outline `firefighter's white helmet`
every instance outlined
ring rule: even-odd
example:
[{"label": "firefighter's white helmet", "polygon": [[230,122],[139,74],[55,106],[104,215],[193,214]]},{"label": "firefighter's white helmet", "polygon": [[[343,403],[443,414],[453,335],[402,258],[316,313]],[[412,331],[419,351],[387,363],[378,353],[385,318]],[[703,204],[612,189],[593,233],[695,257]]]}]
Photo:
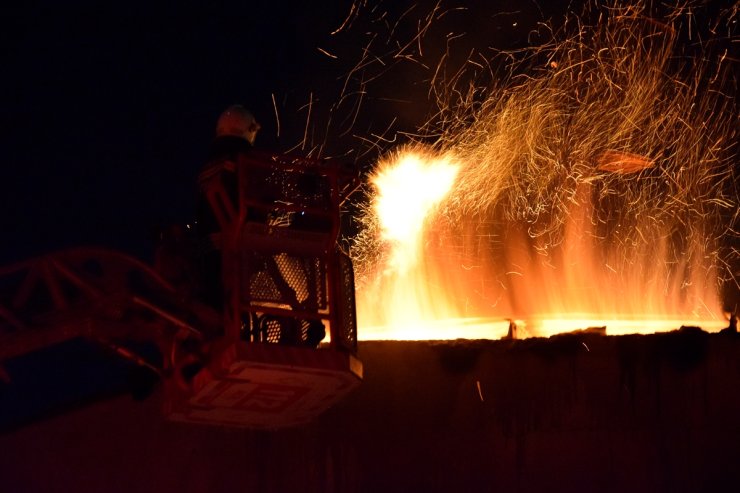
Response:
[{"label": "firefighter's white helmet", "polygon": [[217,123],[216,134],[217,137],[226,136],[232,136],[241,137],[253,144],[256,138],[257,133],[261,127],[252,114],[241,105],[233,105],[226,109],[220,116]]}]

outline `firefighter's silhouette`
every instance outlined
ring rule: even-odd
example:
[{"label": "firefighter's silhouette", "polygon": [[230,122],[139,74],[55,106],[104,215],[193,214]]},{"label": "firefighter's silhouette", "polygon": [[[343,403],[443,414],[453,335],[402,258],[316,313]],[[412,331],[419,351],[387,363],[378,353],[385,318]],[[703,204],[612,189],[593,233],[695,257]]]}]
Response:
[{"label": "firefighter's silhouette", "polygon": [[220,235],[225,219],[216,214],[211,204],[215,197],[208,197],[207,190],[210,183],[215,180],[220,182],[226,195],[224,203],[231,204],[236,203],[238,196],[236,177],[234,167],[240,154],[250,152],[254,144],[260,126],[252,114],[241,105],[232,105],[220,115],[216,126],[215,137],[211,143],[207,162],[198,177],[199,193],[196,216],[196,228],[198,240],[199,287],[198,291],[201,298],[214,308],[221,309],[224,303],[221,271],[222,267],[220,247]]}]

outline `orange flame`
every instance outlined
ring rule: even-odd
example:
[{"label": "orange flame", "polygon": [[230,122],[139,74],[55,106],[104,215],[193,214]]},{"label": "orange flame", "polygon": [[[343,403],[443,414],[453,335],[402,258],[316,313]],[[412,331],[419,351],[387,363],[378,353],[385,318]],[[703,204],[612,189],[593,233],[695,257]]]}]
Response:
[{"label": "orange flame", "polygon": [[442,270],[444,266],[430,263],[426,254],[430,246],[430,226],[439,212],[439,205],[452,188],[459,169],[451,154],[435,155],[417,150],[402,151],[381,163],[371,182],[377,190],[372,203],[372,208],[381,254],[372,267],[372,273],[365,277],[373,279],[359,291],[358,314],[364,338],[374,338],[372,327],[383,327],[381,333],[395,332],[396,338],[413,339],[429,339],[429,324],[437,320],[458,316],[454,299],[443,295],[442,285],[445,281]]},{"label": "orange flame", "polygon": [[419,151],[399,153],[396,161],[381,163],[380,168],[371,181],[377,191],[373,206],[380,222],[381,239],[391,244],[392,252],[390,265],[395,272],[403,275],[420,261],[421,243],[427,220],[433,213],[436,207],[452,188],[458,168],[448,157],[423,156]]},{"label": "orange flame", "polygon": [[[715,332],[725,326],[711,272],[703,270],[701,262],[662,263],[669,245],[664,241],[625,256],[621,249],[605,247],[593,230],[590,182],[581,183],[575,195],[561,244],[556,246],[538,245],[514,224],[503,224],[500,231],[478,229],[462,238],[458,226],[444,216],[461,189],[458,182],[463,161],[449,153],[439,155],[417,150],[406,150],[381,163],[371,182],[375,188],[372,210],[380,255],[371,262],[366,259],[361,265],[373,264],[361,274],[366,281],[358,290],[358,311],[361,339],[494,339],[506,336],[512,319],[516,321],[518,337],[545,336],[581,329],[606,326],[609,334],[646,333],[674,330],[687,323]],[[472,247],[460,248],[460,243],[484,236],[487,240]],[[490,239],[500,235],[500,243]],[[500,245],[498,252],[489,245]]]}]

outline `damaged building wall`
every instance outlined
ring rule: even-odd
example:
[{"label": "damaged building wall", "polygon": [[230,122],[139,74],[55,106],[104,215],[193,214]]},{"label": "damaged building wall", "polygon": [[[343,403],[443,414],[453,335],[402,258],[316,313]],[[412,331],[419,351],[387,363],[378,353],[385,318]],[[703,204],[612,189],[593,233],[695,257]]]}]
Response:
[{"label": "damaged building wall", "polygon": [[360,389],[309,426],[273,432],[245,431],[171,423],[162,419],[160,392],[139,403],[125,395],[0,435],[0,490],[4,492],[92,491],[127,492],[301,491],[306,492],[451,491],[726,491],[740,487],[740,337],[688,329],[660,335],[609,337],[586,334],[518,341],[364,342],[359,347],[366,374]]}]

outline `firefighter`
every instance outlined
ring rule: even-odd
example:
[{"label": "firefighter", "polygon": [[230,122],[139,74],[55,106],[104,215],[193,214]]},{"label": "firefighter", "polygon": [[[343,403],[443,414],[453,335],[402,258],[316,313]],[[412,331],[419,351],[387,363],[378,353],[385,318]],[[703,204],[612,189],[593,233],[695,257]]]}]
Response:
[{"label": "firefighter", "polygon": [[233,157],[236,153],[247,151],[253,146],[258,132],[261,128],[261,126],[250,112],[240,105],[233,105],[226,109],[220,116],[217,122],[216,129],[216,137],[213,142],[211,150],[211,160],[216,160],[225,157]]},{"label": "firefighter", "polygon": [[[257,134],[261,127],[253,115],[241,105],[232,105],[221,114],[217,122],[215,137],[211,144],[207,163],[199,177],[199,182],[202,190],[209,180],[220,174],[222,178],[226,179],[227,191],[233,200],[235,199],[236,187],[233,170],[228,168],[224,163],[237,161],[239,154],[249,152],[253,147]],[[207,201],[200,201],[206,210],[199,210],[199,222],[201,229],[210,233],[219,230],[216,218],[208,214],[210,208]]]},{"label": "firefighter", "polygon": [[220,310],[223,304],[223,295],[221,277],[221,255],[218,249],[220,239],[221,225],[212,207],[212,197],[208,196],[207,190],[214,190],[213,183],[217,180],[222,187],[218,189],[233,205],[237,204],[238,197],[237,180],[233,165],[241,154],[250,152],[261,127],[251,112],[240,105],[232,105],[222,112],[216,124],[215,137],[210,146],[207,164],[198,177],[200,193],[197,208],[196,226],[200,245],[202,297],[206,303]]}]

